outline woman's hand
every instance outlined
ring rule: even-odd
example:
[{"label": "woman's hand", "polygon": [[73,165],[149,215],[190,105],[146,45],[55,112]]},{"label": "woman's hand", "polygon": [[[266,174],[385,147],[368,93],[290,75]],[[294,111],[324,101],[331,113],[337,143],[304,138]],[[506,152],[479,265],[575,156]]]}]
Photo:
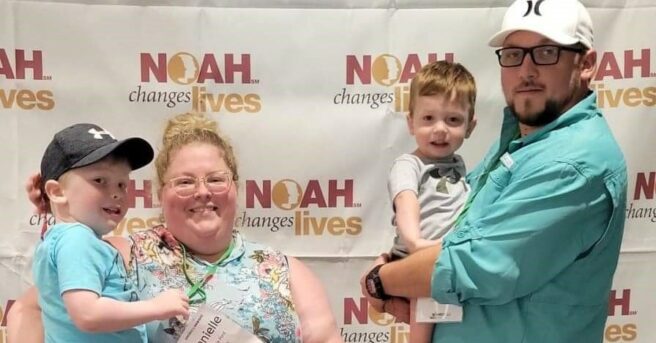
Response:
[{"label": "woman's hand", "polygon": [[46,204],[42,201],[41,186],[42,181],[41,176],[38,172],[28,177],[25,184],[25,189],[29,200],[36,208],[34,213],[39,214],[46,213],[47,209]]}]

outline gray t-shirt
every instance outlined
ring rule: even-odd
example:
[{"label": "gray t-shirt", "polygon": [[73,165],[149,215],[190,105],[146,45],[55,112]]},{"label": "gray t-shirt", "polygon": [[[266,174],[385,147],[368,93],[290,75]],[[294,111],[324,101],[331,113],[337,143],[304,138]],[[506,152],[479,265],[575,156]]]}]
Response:
[{"label": "gray t-shirt", "polygon": [[[441,238],[451,230],[466,201],[470,188],[465,181],[466,168],[461,157],[457,155],[447,159],[433,160],[423,160],[412,154],[403,154],[395,160],[391,169],[388,181],[388,188],[392,204],[399,193],[405,190],[411,190],[417,194],[420,208],[420,236],[425,239],[434,240]],[[396,255],[408,256],[408,249],[397,232],[391,252]],[[396,225],[395,216],[391,222]]]}]

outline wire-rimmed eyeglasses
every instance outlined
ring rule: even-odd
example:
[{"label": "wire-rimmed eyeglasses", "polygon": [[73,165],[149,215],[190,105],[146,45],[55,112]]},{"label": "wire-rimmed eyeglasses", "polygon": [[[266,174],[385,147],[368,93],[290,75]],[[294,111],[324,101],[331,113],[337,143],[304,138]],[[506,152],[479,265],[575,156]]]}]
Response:
[{"label": "wire-rimmed eyeglasses", "polygon": [[204,177],[181,176],[173,178],[166,182],[176,193],[178,196],[183,198],[192,196],[196,193],[202,181],[208,191],[214,194],[222,194],[228,192],[232,184],[232,173],[228,171],[217,171],[209,174]]}]

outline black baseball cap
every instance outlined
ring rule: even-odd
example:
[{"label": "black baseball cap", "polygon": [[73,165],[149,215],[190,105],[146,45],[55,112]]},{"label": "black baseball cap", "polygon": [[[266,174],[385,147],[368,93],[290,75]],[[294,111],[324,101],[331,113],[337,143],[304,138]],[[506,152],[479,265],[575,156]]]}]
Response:
[{"label": "black baseball cap", "polygon": [[41,177],[43,185],[47,180],[56,180],[67,171],[92,164],[110,155],[120,156],[126,158],[132,170],[138,169],[150,163],[155,155],[151,146],[146,140],[136,137],[126,139],[119,141],[109,132],[94,124],[80,123],[68,127],[56,133],[44,153],[41,163]]}]

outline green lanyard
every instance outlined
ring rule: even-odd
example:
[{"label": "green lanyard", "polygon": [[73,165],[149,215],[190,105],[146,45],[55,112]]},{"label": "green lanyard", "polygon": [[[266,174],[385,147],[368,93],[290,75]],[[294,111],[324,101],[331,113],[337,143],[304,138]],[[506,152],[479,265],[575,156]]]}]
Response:
[{"label": "green lanyard", "polygon": [[[231,239],[230,245],[218,260],[214,263],[209,266],[205,274],[198,282],[194,283],[189,276],[187,270],[187,255],[185,246],[182,243],[181,245],[183,253],[183,262],[182,267],[186,280],[192,287],[187,293],[191,303],[204,303],[206,299],[206,294],[203,288],[206,284],[210,281],[217,269],[219,264],[229,257],[233,249],[234,245]],[[201,299],[192,300],[197,294]]]}]

